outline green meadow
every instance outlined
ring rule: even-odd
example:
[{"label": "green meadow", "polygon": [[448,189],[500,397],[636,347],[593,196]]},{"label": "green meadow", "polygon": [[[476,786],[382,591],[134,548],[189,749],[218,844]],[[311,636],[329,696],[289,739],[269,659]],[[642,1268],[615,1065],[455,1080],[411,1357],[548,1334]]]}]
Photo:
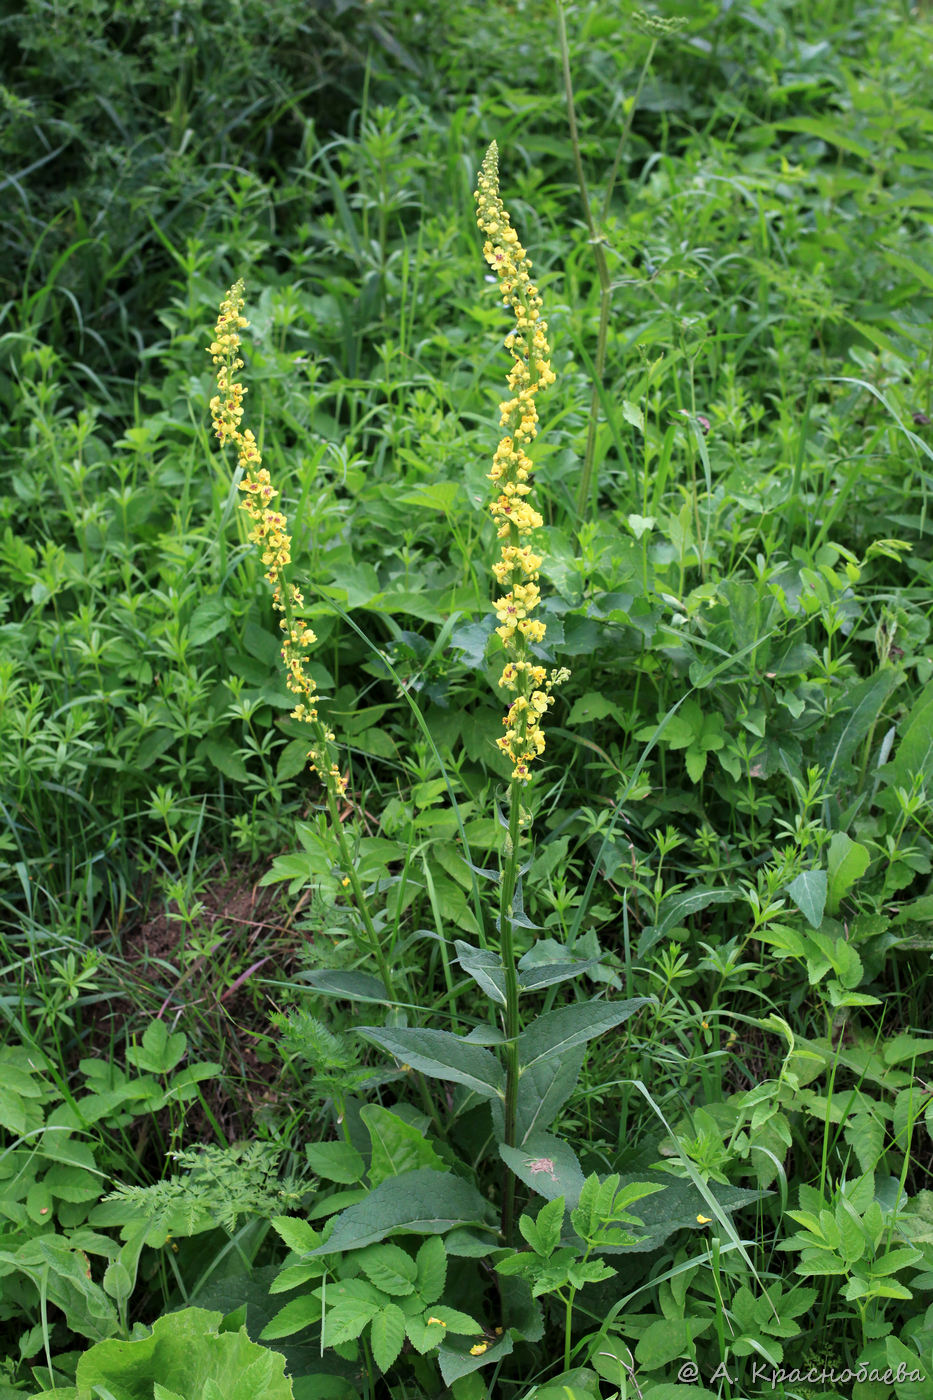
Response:
[{"label": "green meadow", "polygon": [[226,0],[18,0],[0,18],[0,1400],[930,1400],[933,1377],[933,10],[918,0],[662,0],[645,12],[625,0]]}]

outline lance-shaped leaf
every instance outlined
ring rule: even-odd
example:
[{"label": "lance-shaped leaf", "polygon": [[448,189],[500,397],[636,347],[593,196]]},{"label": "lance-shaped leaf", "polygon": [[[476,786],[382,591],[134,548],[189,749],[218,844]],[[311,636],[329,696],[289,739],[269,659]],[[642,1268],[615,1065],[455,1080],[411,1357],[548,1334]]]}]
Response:
[{"label": "lance-shaped leaf", "polygon": [[506,1003],[504,968],[499,957],[491,951],[478,949],[461,940],[455,940],[455,946],[460,965],[492,1000],[504,1007]]},{"label": "lance-shaped leaf", "polygon": [[[586,1052],[582,1045],[573,1047],[562,1055],[539,1061],[520,1075],[518,1086],[516,1118],[516,1144],[521,1146],[532,1133],[543,1131],[549,1127],[575,1088]],[[498,1142],[504,1140],[504,1114],[502,1102],[495,1100],[491,1102],[494,1131]]]},{"label": "lance-shaped leaf", "polygon": [[471,1044],[449,1032],[414,1028],[386,1029],[362,1026],[359,1033],[405,1063],[433,1078],[460,1083],[487,1098],[503,1095],[504,1071],[496,1057],[480,1046]]},{"label": "lance-shaped leaf", "polygon": [[489,1208],[485,1199],[472,1185],[453,1174],[422,1168],[398,1177],[387,1178],[362,1201],[350,1206],[337,1217],[331,1235],[313,1254],[333,1254],[379,1242],[395,1231],[425,1234],[441,1234],[457,1226],[485,1224]]},{"label": "lance-shaped leaf", "polygon": [[389,994],[380,980],[371,974],[354,970],[321,969],[299,974],[299,978],[309,982],[317,991],[346,1000],[378,1003],[384,1005],[390,1002]]},{"label": "lance-shaped leaf", "polygon": [[645,1005],[651,1003],[652,998],[633,998],[627,1000],[611,1002],[595,1000],[577,1003],[542,1015],[518,1036],[519,1062],[523,1073],[540,1061],[548,1060],[609,1031],[623,1022]]},{"label": "lance-shaped leaf", "polygon": [[542,964],[528,964],[525,957],[519,961],[519,986],[521,991],[538,990],[573,978],[599,965],[599,958],[573,960]]}]

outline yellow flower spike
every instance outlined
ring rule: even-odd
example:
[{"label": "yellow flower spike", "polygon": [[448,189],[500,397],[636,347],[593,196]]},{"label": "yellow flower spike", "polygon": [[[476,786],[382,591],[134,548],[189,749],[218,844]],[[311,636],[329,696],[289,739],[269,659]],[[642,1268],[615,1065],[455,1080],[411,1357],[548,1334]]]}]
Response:
[{"label": "yellow flower spike", "polygon": [[556,380],[550,364],[546,322],[540,316],[542,301],[530,274],[532,264],[513,227],[499,195],[498,148],[493,141],[482,164],[475,193],[478,225],[484,236],[484,258],[498,276],[503,303],[512,309],[516,325],[504,342],[514,361],[507,378],[510,396],[500,405],[500,426],[505,429],[488,474],[498,493],[489,507],[502,543],[499,561],[492,566],[496,581],[505,593],[493,604],[499,625],[496,630],[510,656],[499,682],[500,688],[517,693],[503,721],[507,732],[496,743],[513,764],[512,779],[526,783],[532,777],[529,764],[544,752],[545,740],[539,721],[553,701],[550,691],[570,674],[564,669],[550,673],[530,660],[530,646],[544,642],[546,624],[531,615],[539,604],[538,572],[543,558],[533,546],[535,532],[543,526],[543,517],[530,503],[532,462],[525,449],[537,435],[536,395]]},{"label": "yellow flower spike", "polygon": [[243,281],[238,281],[227,293],[220,307],[214,338],[208,349],[217,370],[218,394],[209,402],[214,432],[222,448],[232,443],[243,475],[238,488],[245,495],[239,506],[254,524],[247,538],[258,547],[266,578],[273,588],[273,608],[282,615],[279,625],[283,633],[281,653],[288,691],[300,697],[290,717],[314,727],[316,743],[307,756],[333,797],[342,797],[348,787],[330,748],[335,736],[319,720],[316,687],[306,668],[307,656],[317,637],[303,620],[294,616],[294,610],[303,606],[303,595],[293,584],[283,585],[283,572],[291,561],[291,543],[286,516],[272,506],[279,494],[271,480],[251,429],[240,430],[246,388],[235,377],[245,362],[239,357],[240,333],[249,323],[242,313],[245,302]]}]

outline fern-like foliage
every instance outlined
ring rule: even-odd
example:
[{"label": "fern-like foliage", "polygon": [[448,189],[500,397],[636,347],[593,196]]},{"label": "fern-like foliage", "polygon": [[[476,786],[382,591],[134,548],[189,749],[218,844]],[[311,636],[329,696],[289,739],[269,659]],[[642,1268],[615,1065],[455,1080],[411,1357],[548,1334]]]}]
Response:
[{"label": "fern-like foliage", "polygon": [[224,1147],[208,1145],[171,1154],[181,1171],[169,1178],[148,1187],[121,1185],[105,1199],[130,1203],[135,1217],[150,1224],[150,1237],[164,1230],[167,1234],[192,1235],[219,1226],[232,1235],[242,1217],[264,1217],[293,1210],[306,1192],[299,1178],[280,1175],[280,1150],[272,1144],[253,1142]]}]

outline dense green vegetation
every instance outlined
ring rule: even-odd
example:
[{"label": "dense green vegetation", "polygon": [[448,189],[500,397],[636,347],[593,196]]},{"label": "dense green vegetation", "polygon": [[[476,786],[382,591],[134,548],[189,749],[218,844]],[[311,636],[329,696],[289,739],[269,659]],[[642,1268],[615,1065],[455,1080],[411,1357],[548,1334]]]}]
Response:
[{"label": "dense green vegetation", "polygon": [[[703,0],[642,14],[623,0],[422,6],[403,0],[184,2],[28,0],[1,7],[0,606],[0,1395],[159,1400],[346,1397],[928,1400],[933,1385],[932,952],[933,528],[933,21],[927,8],[841,0]],[[570,672],[541,719],[546,745],[526,786],[499,747],[505,701],[491,482],[514,323],[483,257],[472,191],[489,142],[498,142],[501,197],[534,267],[556,380],[540,394],[532,476],[544,635],[519,656]],[[338,775],[322,782],[282,673],[279,620],[242,504],[243,459],[214,441],[217,307],[244,280],[243,406],[291,533],[290,579],[317,639],[306,655]]]}]

